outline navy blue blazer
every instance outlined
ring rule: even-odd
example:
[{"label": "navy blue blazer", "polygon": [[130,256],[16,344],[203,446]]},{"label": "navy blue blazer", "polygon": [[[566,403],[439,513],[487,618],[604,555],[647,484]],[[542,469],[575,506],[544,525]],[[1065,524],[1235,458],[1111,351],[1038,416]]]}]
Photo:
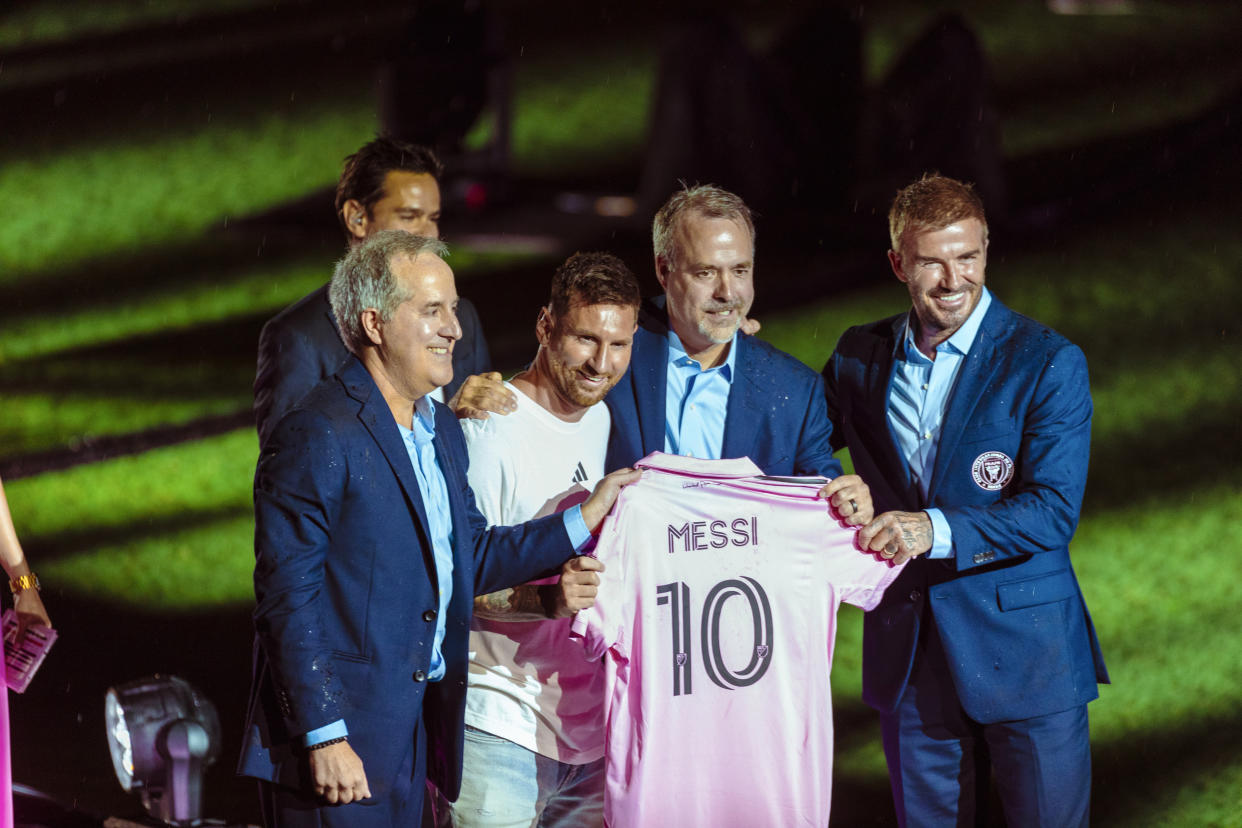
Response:
[{"label": "navy blue blazer", "polygon": [[[829,444],[831,427],[824,402],[822,380],[815,372],[793,357],[750,335],[738,336],[734,376],[728,398],[722,448],[722,458],[748,457],[767,474],[836,477],[843,471]],[[628,371],[606,398],[613,422],[605,467],[610,471],[630,466],[653,451],[664,451],[668,354],[667,336],[669,323],[662,296],[643,304]]]},{"label": "navy blue blazer", "polygon": [[[272,428],[298,402],[321,381],[334,375],[349,354],[340,336],[328,298],[328,286],[326,284],[283,310],[264,325],[259,340],[253,407],[261,445],[265,444]],[[462,330],[462,338],[455,344],[452,357],[453,379],[444,388],[445,400],[450,399],[467,376],[491,371],[491,358],[476,309],[464,296],[458,304],[458,317]]]},{"label": "navy blue blazer", "polygon": [[871,487],[876,512],[941,508],[952,530],[953,556],[947,560],[913,559],[864,622],[863,696],[882,713],[894,711],[909,678],[923,612],[933,613],[965,712],[980,723],[1025,719],[1069,709],[1098,697],[1097,683],[1109,681],[1098,641],[1070,561],[1068,545],[1076,527],[1087,474],[1092,409],[1085,356],[1079,348],[1050,329],[1005,307],[994,297],[948,401],[928,496],[924,502],[888,426],[887,402],[906,313],[846,331],[823,371],[835,447],[848,447],[856,470]]},{"label": "navy blue blazer", "polygon": [[[460,783],[468,635],[474,597],[554,572],[574,552],[560,514],[514,527],[487,528],[467,482],[468,457],[458,421],[446,407],[436,403],[436,453],[448,487],[454,540],[453,590],[442,648],[447,673],[440,682],[427,682],[438,603],[436,569],[423,500],[409,456],[387,403],[360,361],[350,358],[335,377],[320,384],[275,426],[261,454],[255,477],[256,553],[255,665],[239,773],[287,785],[311,795],[300,736],[341,718],[347,722],[352,746],[362,758],[372,795],[379,798],[412,781],[398,778],[401,764],[416,749],[416,768],[426,757],[428,774],[448,797],[456,798]],[[421,796],[421,779],[415,779],[412,795]]]}]

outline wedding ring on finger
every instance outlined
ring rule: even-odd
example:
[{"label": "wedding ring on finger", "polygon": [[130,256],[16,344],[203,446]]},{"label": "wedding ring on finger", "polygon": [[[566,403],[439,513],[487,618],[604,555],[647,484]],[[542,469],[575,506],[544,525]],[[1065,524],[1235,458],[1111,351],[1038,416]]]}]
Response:
[{"label": "wedding ring on finger", "polygon": [[858,513],[859,509],[856,499],[851,498],[849,501],[852,509],[851,515],[854,515]]}]

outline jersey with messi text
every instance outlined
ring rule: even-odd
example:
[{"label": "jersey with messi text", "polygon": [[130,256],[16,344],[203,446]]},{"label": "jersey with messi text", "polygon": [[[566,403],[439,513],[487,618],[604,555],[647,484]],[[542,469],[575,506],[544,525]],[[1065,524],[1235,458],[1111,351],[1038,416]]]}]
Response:
[{"label": "jersey with messi text", "polygon": [[844,601],[869,610],[901,570],[857,548],[854,529],[837,520],[817,493],[824,479],[763,477],[751,460],[701,460],[654,453],[639,463],[642,479],[624,488],[604,528],[595,553],[606,565],[595,607],[578,613],[573,628],[591,658],[604,658],[607,720],[605,822],[612,826],[825,826],[828,822],[831,798],[833,723],[829,682],[838,606]]}]

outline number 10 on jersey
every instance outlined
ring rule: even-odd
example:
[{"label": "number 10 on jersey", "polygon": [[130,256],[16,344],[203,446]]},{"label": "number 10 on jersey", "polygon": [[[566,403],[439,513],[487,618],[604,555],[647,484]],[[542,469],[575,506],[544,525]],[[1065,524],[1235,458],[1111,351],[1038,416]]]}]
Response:
[{"label": "number 10 on jersey", "polygon": [[[703,668],[712,682],[727,690],[749,686],[758,681],[769,667],[772,655],[772,614],[770,602],[761,585],[755,579],[744,577],[722,580],[710,589],[703,603],[699,627]],[[692,693],[693,632],[693,609],[689,585],[679,581],[657,587],[657,605],[670,607],[673,669],[673,696]],[[749,606],[753,630],[753,649],[748,663],[739,670],[732,670],[725,662],[721,644],[721,626],[723,610],[730,598],[745,598]]]}]

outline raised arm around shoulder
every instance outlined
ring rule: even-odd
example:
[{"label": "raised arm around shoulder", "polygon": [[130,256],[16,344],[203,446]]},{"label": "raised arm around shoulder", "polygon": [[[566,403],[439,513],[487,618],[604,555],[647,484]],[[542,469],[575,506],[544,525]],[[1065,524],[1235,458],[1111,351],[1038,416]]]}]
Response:
[{"label": "raised arm around shoulder", "polygon": [[504,386],[502,375],[495,371],[484,374],[472,375],[465,380],[448,404],[458,418],[487,419],[491,413],[506,415],[516,410],[517,401],[513,392]]}]

